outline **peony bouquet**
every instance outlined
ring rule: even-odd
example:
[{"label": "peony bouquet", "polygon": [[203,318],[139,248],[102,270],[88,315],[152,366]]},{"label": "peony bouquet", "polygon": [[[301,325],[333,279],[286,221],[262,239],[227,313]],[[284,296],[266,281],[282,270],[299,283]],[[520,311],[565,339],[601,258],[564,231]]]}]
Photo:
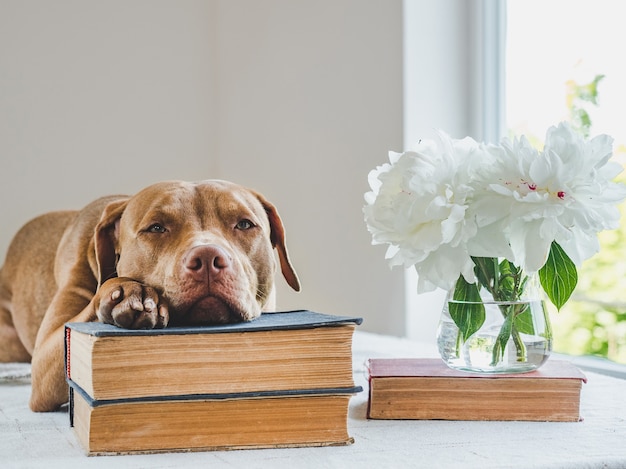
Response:
[{"label": "peony bouquet", "polygon": [[[619,211],[615,205],[626,197],[626,187],[612,181],[622,170],[621,165],[611,161],[613,139],[605,134],[586,141],[565,122],[548,130],[543,151],[536,150],[526,138],[504,139],[497,145],[479,143],[468,137],[458,141],[441,132],[436,141],[423,140],[411,151],[389,154],[390,161],[369,173],[370,192],[365,193],[365,220],[374,244],[388,244],[386,257],[391,265],[414,266],[418,274],[417,291],[421,293],[440,288],[454,292],[454,299],[469,300],[477,297],[479,289],[488,288],[497,300],[516,301],[522,291],[527,275],[538,272],[541,286],[554,305],[559,308],[568,300],[577,282],[577,266],[599,250],[598,231],[619,227]],[[469,336],[475,326],[466,325],[463,335]]]}]

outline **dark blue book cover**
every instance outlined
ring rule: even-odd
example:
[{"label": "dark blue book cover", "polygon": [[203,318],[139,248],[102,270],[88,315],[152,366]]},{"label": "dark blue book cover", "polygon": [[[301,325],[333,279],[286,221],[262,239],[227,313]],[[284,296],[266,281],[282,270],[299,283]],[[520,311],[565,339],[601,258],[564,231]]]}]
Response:
[{"label": "dark blue book cover", "polygon": [[250,332],[272,330],[299,329],[322,327],[351,323],[358,325],[362,323],[362,318],[324,314],[306,310],[264,313],[253,321],[211,326],[171,327],[162,329],[136,330],[120,328],[113,325],[98,322],[78,323],[67,323],[66,327],[81,333],[92,335],[96,337],[115,336],[127,336],[193,334],[204,334]]}]

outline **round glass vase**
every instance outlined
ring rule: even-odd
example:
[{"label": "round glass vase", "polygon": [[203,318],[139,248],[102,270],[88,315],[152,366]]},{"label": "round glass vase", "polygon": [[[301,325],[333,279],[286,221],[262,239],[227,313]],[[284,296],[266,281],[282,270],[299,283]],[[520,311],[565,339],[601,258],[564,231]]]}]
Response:
[{"label": "round glass vase", "polygon": [[[552,331],[543,293],[536,275],[531,275],[520,298],[516,302],[497,301],[485,287],[480,289],[480,301],[454,301],[452,291],[448,293],[442,310],[437,333],[437,344],[441,358],[450,368],[477,373],[517,373],[537,370],[548,358],[552,348]],[[459,321],[473,321],[475,331],[466,337],[453,318]],[[480,324],[482,316],[484,310],[484,322]]]}]

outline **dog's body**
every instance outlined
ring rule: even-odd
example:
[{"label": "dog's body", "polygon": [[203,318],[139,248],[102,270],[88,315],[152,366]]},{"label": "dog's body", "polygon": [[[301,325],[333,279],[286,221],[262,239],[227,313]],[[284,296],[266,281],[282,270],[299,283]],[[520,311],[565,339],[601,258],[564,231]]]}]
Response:
[{"label": "dog's body", "polygon": [[64,323],[101,321],[129,328],[158,328],[170,325],[198,325],[252,320],[263,311],[271,311],[275,308],[274,275],[277,268],[273,248],[277,250],[282,272],[289,285],[297,291],[301,287],[288,256],[282,222],[274,206],[257,193],[232,183],[213,180],[194,183],[175,181],[155,184],[132,196],[112,196],[97,200],[80,211],[56,212],[40,216],[24,226],[12,241],[0,274],[0,362],[31,361],[32,382],[31,409],[35,411],[52,411],[68,401],[64,374]]}]

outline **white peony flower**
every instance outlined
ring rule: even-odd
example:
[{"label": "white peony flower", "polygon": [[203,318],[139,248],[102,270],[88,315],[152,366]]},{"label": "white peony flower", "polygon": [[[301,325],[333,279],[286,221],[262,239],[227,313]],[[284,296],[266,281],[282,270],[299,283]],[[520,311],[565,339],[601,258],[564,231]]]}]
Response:
[{"label": "white peony flower", "polygon": [[466,216],[474,189],[471,184],[477,171],[475,162],[480,160],[481,147],[471,139],[455,140],[440,132],[438,141],[422,141],[415,149],[401,154],[390,153],[390,163],[379,167],[369,174],[370,191],[364,196],[367,204],[364,208],[365,219],[372,236],[373,244],[389,244],[387,255],[390,265],[415,266],[419,275],[418,292],[432,291],[437,287],[448,289],[453,287],[461,273],[469,283],[475,281],[472,261],[467,250],[467,241],[476,234],[477,228],[472,218]]},{"label": "white peony flower", "polygon": [[548,130],[544,149],[541,153],[534,149],[524,137],[511,141],[505,138],[499,147],[490,147],[489,151],[494,156],[495,164],[488,176],[494,181],[489,187],[495,197],[481,200],[477,222],[481,226],[490,226],[507,234],[513,256],[509,259],[529,272],[538,271],[546,262],[552,242],[556,240],[576,265],[599,251],[597,233],[602,230],[617,227],[619,222],[619,212],[614,204],[626,196],[624,187],[610,181],[622,170],[618,164],[607,162],[612,152],[612,139],[606,136],[600,136],[586,142],[565,123]]},{"label": "white peony flower", "polygon": [[[431,291],[437,287],[451,290],[461,275],[470,285],[477,282],[474,270],[476,258],[504,258],[527,273],[546,270],[546,262],[553,249],[562,249],[564,255],[553,268],[566,272],[570,265],[578,264],[598,251],[597,232],[618,227],[620,217],[616,204],[626,198],[626,186],[611,181],[623,170],[619,164],[608,162],[612,152],[612,138],[603,135],[587,141],[574,132],[566,123],[548,130],[543,151],[535,150],[525,137],[511,140],[505,139],[498,145],[479,144],[470,138],[456,140],[440,132],[438,141],[423,141],[412,151],[389,154],[390,163],[378,167],[368,175],[371,191],[366,194],[365,219],[374,244],[389,244],[386,256],[391,265],[414,266],[418,273],[418,292]],[[564,289],[552,275],[546,291],[554,303],[562,306],[576,284],[570,281]],[[520,292],[504,292],[514,298]]]}]

